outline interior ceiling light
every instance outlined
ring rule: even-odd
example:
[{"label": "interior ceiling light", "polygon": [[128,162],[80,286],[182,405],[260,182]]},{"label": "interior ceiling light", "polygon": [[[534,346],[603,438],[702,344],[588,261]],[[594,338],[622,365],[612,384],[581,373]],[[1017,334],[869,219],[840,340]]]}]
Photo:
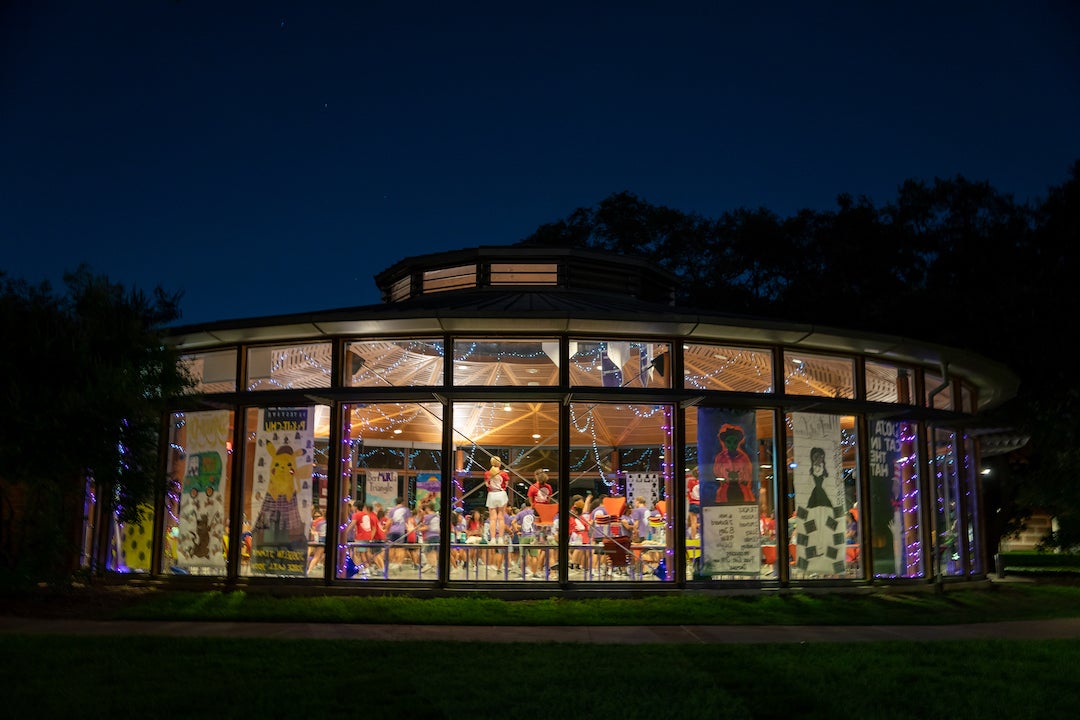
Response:
[{"label": "interior ceiling light", "polygon": [[512,406],[508,403],[503,406],[504,411],[508,412],[512,411]]},{"label": "interior ceiling light", "polygon": [[532,438],[537,440],[541,438],[541,434],[539,433],[534,433],[533,435],[532,433]]},{"label": "interior ceiling light", "polygon": [[400,434],[403,432],[401,428],[395,428],[393,431],[394,434]]}]

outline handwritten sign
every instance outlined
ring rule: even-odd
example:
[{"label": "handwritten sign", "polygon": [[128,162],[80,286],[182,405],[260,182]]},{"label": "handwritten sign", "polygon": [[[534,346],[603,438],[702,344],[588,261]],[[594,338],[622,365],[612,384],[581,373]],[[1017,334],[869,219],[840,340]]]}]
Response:
[{"label": "handwritten sign", "polygon": [[702,575],[759,575],[761,565],[761,548],[760,525],[757,505],[742,505],[716,506],[702,507]]}]

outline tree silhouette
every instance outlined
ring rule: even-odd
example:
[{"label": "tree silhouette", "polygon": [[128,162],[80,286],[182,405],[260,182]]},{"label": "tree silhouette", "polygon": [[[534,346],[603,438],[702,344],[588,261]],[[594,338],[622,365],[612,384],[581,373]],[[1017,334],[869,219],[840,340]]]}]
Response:
[{"label": "tree silhouette", "polygon": [[840,195],[835,210],[803,210],[785,219],[764,208],[730,210],[714,220],[651,204],[626,191],[608,197],[593,208],[579,208],[562,221],[543,226],[522,243],[581,247],[642,256],[682,278],[677,298],[682,304],[726,312],[889,333],[968,349],[1008,365],[1022,378],[1018,396],[987,419],[1031,435],[1028,449],[998,462],[1010,464],[1006,522],[994,522],[994,527],[1013,528],[1035,508],[1056,515],[1060,528],[1048,542],[1065,547],[1080,544],[1080,485],[1072,477],[1080,462],[1080,385],[1057,342],[1080,305],[1077,258],[1080,235],[1080,163],[1076,161],[1065,184],[1049,188],[1045,200],[1023,205],[988,184],[959,177],[929,181],[907,180],[899,185],[896,199],[877,208],[868,198]]},{"label": "tree silhouette", "polygon": [[86,495],[89,487],[103,507],[115,511],[122,521],[134,521],[164,480],[158,461],[162,420],[170,402],[191,385],[177,353],[165,343],[164,325],[179,317],[179,295],[168,296],[159,287],[151,297],[136,289],[129,290],[81,267],[65,276],[66,294],[57,296],[47,284],[32,285],[0,275],[0,328],[7,350],[0,354],[0,421],[4,429],[0,437],[0,570],[12,581],[61,580],[73,572],[72,558],[78,558]]}]

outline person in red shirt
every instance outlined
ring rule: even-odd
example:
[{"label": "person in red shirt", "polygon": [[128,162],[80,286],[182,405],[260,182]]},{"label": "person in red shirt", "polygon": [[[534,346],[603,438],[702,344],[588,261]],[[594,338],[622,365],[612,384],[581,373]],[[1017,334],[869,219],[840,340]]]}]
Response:
[{"label": "person in red shirt", "polygon": [[353,559],[357,566],[363,568],[362,573],[363,578],[367,576],[367,568],[371,565],[376,563],[372,557],[378,553],[373,553],[370,544],[374,541],[378,526],[378,518],[372,509],[371,505],[362,505],[358,502],[353,505],[355,511],[345,532],[347,537],[350,530],[354,531],[354,538],[357,543],[364,543],[354,548]]},{"label": "person in red shirt", "polygon": [[688,506],[688,523],[687,536],[689,540],[698,537],[698,530],[700,511],[700,486],[698,477],[689,470],[686,475],[686,490]]},{"label": "person in red shirt", "polygon": [[535,505],[539,503],[546,504],[554,502],[552,497],[553,491],[552,487],[548,482],[548,473],[543,470],[537,470],[534,474],[534,482],[529,488],[527,494],[530,505]]}]

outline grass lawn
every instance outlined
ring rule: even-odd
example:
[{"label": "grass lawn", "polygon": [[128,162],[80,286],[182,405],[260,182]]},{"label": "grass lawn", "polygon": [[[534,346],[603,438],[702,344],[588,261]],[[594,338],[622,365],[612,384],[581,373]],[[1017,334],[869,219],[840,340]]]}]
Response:
[{"label": "grass lawn", "polygon": [[[909,641],[767,645],[654,645],[492,644],[145,637],[0,636],[0,675],[5,681],[5,715],[108,717],[138,713],[173,718],[354,718],[367,715],[412,718],[667,718],[930,718],[967,719],[1072,717],[1080,700],[1080,640],[1024,641],[985,640],[927,643]],[[168,620],[199,619],[489,624],[496,618],[508,624],[758,624],[919,624],[1080,616],[1080,586],[1034,583],[940,593],[718,597],[697,595],[629,600],[554,600],[511,602],[480,598],[280,598],[244,593],[156,593],[99,612],[104,616]]]},{"label": "grass lawn", "polygon": [[738,595],[710,595],[697,593],[633,599],[549,599],[508,601],[482,596],[423,599],[405,596],[348,596],[280,597],[256,593],[203,593],[155,592],[115,611],[112,616],[130,619],[171,620],[175,619],[478,625],[608,625],[767,624],[771,625],[902,624],[945,624],[1080,616],[1080,584],[1018,583],[995,585],[988,589],[950,589],[944,592],[880,592],[857,594],[839,592]]}]

